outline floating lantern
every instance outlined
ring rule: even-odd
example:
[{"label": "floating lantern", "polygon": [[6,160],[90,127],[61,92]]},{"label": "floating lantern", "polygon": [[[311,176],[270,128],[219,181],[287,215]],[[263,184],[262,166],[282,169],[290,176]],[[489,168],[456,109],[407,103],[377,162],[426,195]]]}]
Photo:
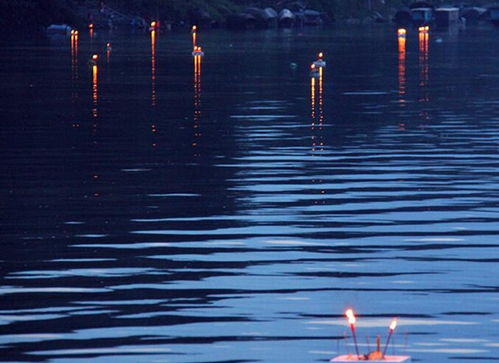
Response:
[{"label": "floating lantern", "polygon": [[317,67],[324,68],[326,65],[326,63],[323,59],[323,53],[321,52],[319,53],[318,54],[318,59],[313,62],[313,64]]},{"label": "floating lantern", "polygon": [[317,67],[313,62],[310,67],[310,77],[315,78],[319,78],[321,74],[320,73],[320,67]]},{"label": "floating lantern", "polygon": [[159,22],[155,21],[152,21],[150,24],[149,30],[152,31],[154,31],[159,28]]},{"label": "floating lantern", "polygon": [[93,54],[89,61],[90,64],[93,65],[97,65],[99,56],[97,55],[99,54]]},{"label": "floating lantern", "polygon": [[376,340],[377,346],[376,351],[364,355],[360,355],[358,349],[355,332],[356,317],[352,309],[348,309],[345,314],[347,318],[355,342],[356,356],[350,354],[337,356],[331,359],[330,362],[342,362],[363,361],[367,361],[375,363],[392,362],[407,363],[411,362],[411,356],[385,355],[391,337],[397,325],[397,320],[393,319],[389,327],[389,333],[383,353],[381,352],[380,345],[380,339],[378,336]]},{"label": "floating lantern", "polygon": [[204,56],[204,52],[203,52],[201,47],[199,46],[195,46],[197,47],[194,47],[192,54],[194,56]]}]

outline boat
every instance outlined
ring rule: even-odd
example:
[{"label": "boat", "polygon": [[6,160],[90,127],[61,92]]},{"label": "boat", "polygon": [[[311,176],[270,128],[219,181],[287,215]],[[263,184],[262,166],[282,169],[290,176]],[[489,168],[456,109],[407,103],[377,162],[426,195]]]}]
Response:
[{"label": "boat", "polygon": [[70,35],[73,28],[70,26],[66,24],[51,24],[51,25],[47,27],[46,32],[48,35],[57,35],[68,36]]},{"label": "boat", "polygon": [[488,7],[487,11],[491,21],[495,26],[499,26],[499,5],[494,5],[489,7]]},{"label": "boat", "polygon": [[240,12],[238,13],[231,14],[226,18],[227,28],[232,29],[242,30],[255,29],[257,26],[257,18],[253,15],[246,12]]},{"label": "boat", "polygon": [[424,26],[432,24],[434,20],[434,12],[433,8],[425,7],[421,7],[423,8],[414,8],[410,10],[411,17],[413,25],[418,27],[420,26]]},{"label": "boat", "polygon": [[316,26],[321,25],[323,24],[322,13],[316,10],[310,9],[303,9],[294,13],[296,17],[297,23],[302,26]]},{"label": "boat", "polygon": [[460,17],[464,19],[467,25],[470,24],[476,24],[482,20],[486,14],[487,13],[487,9],[482,7],[466,6],[460,9]]},{"label": "boat", "polygon": [[189,20],[191,25],[195,25],[200,28],[207,28],[207,29],[216,27],[216,22],[213,18],[207,11],[200,8],[194,8],[189,11]]},{"label": "boat", "polygon": [[279,27],[286,28],[291,28],[294,26],[296,17],[292,11],[286,8],[284,8],[279,12],[278,17],[278,23]]},{"label": "boat", "polygon": [[403,8],[398,10],[397,11],[393,17],[393,21],[397,27],[407,27],[411,25],[412,25],[412,19],[411,14],[409,8]]},{"label": "boat", "polygon": [[437,28],[443,29],[462,24],[459,12],[459,8],[453,7],[443,7],[435,9],[435,24]]},{"label": "boat", "polygon": [[277,26],[277,21],[278,15],[275,10],[271,8],[267,8],[263,9],[254,7],[250,7],[245,10],[245,12],[255,17],[257,23],[256,25],[261,28],[268,28],[272,27]]}]

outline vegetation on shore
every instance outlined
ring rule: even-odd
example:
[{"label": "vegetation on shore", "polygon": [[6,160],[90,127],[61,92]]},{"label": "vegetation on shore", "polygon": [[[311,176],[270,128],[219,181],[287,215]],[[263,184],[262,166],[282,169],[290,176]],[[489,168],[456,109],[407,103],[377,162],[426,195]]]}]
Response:
[{"label": "vegetation on shore", "polygon": [[[50,24],[65,23],[75,26],[80,26],[88,22],[88,14],[90,10],[98,11],[102,4],[131,15],[136,15],[149,19],[161,19],[172,23],[187,22],[190,11],[198,9],[206,12],[216,20],[223,21],[225,16],[249,6],[282,8],[291,3],[301,3],[312,9],[316,9],[325,13],[332,19],[364,18],[374,11],[388,17],[397,9],[410,4],[414,0],[109,0],[105,1],[93,0],[1,0],[0,5],[0,34],[31,34],[41,30]],[[466,2],[475,5],[482,5],[487,1],[476,0]],[[434,0],[432,4],[439,5],[444,1]]]}]

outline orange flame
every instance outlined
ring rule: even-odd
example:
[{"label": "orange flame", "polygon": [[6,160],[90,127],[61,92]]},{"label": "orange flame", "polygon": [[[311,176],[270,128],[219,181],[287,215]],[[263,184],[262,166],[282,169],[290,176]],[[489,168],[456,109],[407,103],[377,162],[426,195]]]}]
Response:
[{"label": "orange flame", "polygon": [[150,26],[154,28],[155,26],[156,28],[156,22],[154,21],[152,21],[150,25]]},{"label": "orange flame", "polygon": [[395,319],[393,319],[391,323],[389,329],[391,330],[389,331],[394,331],[396,328],[397,324],[397,320]]},{"label": "orange flame", "polygon": [[321,52],[318,54],[318,58],[321,59],[323,58],[323,52]]},{"label": "orange flame", "polygon": [[354,325],[356,322],[356,318],[352,309],[348,309],[345,313],[346,317],[348,318],[348,322],[350,325]]},{"label": "orange flame", "polygon": [[93,61],[97,61],[98,60],[98,56],[99,55],[96,54],[92,55],[92,59]]},{"label": "orange flame", "polygon": [[397,30],[398,36],[405,36],[406,34],[406,29],[402,28],[401,28]]}]

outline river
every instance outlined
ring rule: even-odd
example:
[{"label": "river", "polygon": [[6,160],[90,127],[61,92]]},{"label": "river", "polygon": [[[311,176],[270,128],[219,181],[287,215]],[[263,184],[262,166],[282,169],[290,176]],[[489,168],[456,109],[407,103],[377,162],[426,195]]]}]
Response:
[{"label": "river", "polygon": [[[10,362],[175,362],[179,363],[326,362],[336,355],[355,352],[344,312],[350,306],[358,315],[357,338],[362,352],[372,349],[377,335],[385,342],[391,318],[399,319],[387,353],[410,355],[414,362],[486,362],[499,360],[498,222],[499,218],[499,64],[497,57],[499,42],[495,29],[483,26],[461,31],[423,34],[409,28],[404,42],[390,26],[368,28],[283,30],[248,32],[200,31],[196,40],[206,55],[193,58],[191,33],[98,33],[39,40],[18,40],[0,43],[2,126],[1,138],[2,244],[0,292],[0,358]],[[318,77],[310,77],[309,65],[321,51],[327,64]],[[89,60],[94,53],[100,57],[94,64]]]}]

